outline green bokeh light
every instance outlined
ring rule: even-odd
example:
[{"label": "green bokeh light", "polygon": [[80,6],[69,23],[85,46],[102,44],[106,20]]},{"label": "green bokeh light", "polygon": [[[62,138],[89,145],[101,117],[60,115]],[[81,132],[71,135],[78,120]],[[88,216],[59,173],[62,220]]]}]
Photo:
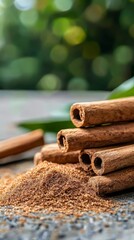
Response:
[{"label": "green bokeh light", "polygon": [[11,6],[13,4],[13,0],[0,0],[0,9],[1,7],[5,8]]},{"label": "green bokeh light", "polygon": [[50,56],[52,60],[56,63],[62,63],[66,60],[68,55],[68,51],[66,47],[63,45],[57,44],[59,45],[54,46],[51,51]]},{"label": "green bokeh light", "polygon": [[109,68],[107,59],[101,56],[100,56],[96,58],[95,58],[92,64],[92,67],[93,71],[95,74],[96,75],[100,77],[102,77],[106,76],[108,72],[108,68]]},{"label": "green bokeh light", "polygon": [[22,89],[26,87],[28,87],[32,84],[34,84],[33,80],[37,74],[38,72],[39,62],[37,58],[27,57],[23,58],[18,58],[17,60],[13,60],[10,64],[4,67],[0,68],[0,75],[2,79],[2,86],[9,89],[10,88],[12,89],[21,87]]},{"label": "green bokeh light", "polygon": [[46,90],[57,90],[61,88],[61,81],[59,77],[54,74],[47,74],[43,76],[40,80],[37,87],[39,88],[37,89]]},{"label": "green bokeh light", "polygon": [[14,0],[14,4],[17,9],[22,11],[26,11],[31,9],[35,6],[36,2],[36,0]]},{"label": "green bokeh light", "polygon": [[134,24],[134,3],[132,8],[132,5],[130,8],[129,6],[126,8],[124,8],[120,15],[120,19],[118,20],[120,20],[120,24],[124,27],[126,28],[133,24]]},{"label": "green bokeh light", "polygon": [[88,88],[88,84],[86,80],[84,78],[76,77],[71,79],[70,80],[68,84],[68,90],[86,90]]},{"label": "green bokeh light", "polygon": [[106,7],[109,9],[114,10],[118,10],[123,8],[126,2],[125,0],[106,0]]},{"label": "green bokeh light", "polygon": [[37,23],[38,18],[38,14],[36,10],[35,9],[31,9],[33,10],[25,11],[20,13],[20,20],[23,25],[27,26],[31,26],[35,25],[36,21]]},{"label": "green bokeh light", "polygon": [[132,49],[128,46],[120,46],[116,48],[114,52],[114,56],[116,61],[121,64],[127,64],[132,61],[133,57],[133,53]]},{"label": "green bokeh light", "polygon": [[8,46],[7,44],[3,50],[3,60],[6,61],[11,61],[15,60],[15,59],[20,57],[21,50],[15,45],[13,44],[8,44]]},{"label": "green bokeh light", "polygon": [[64,12],[65,11],[66,11],[70,10],[73,4],[73,0],[54,0],[54,3],[57,9]]},{"label": "green bokeh light", "polygon": [[81,43],[85,40],[86,36],[86,34],[83,28],[79,26],[73,26],[71,27],[65,32],[64,37],[67,43],[69,43],[71,45],[77,45]]},{"label": "green bokeh light", "polygon": [[69,18],[65,18],[61,17],[63,18],[56,18],[53,22],[52,29],[54,34],[59,36],[63,36],[66,31],[70,28],[71,24],[71,22]]},{"label": "green bokeh light", "polygon": [[[78,85],[83,89],[86,87],[89,89],[111,90],[126,79],[134,75],[134,0],[94,0],[90,1],[82,0],[77,1],[73,0],[0,0],[0,88],[7,88],[37,89],[37,85],[41,89],[62,89],[64,90],[74,88]],[[44,80],[49,73],[53,75],[48,80]],[[76,78],[78,82],[76,85]],[[40,81],[39,86],[37,83]]]},{"label": "green bokeh light", "polygon": [[84,62],[82,58],[77,58],[73,60],[69,65],[69,72],[75,76],[80,77],[82,77],[83,76],[85,71],[85,67]]},{"label": "green bokeh light", "polygon": [[89,21],[94,22],[92,23],[97,22],[104,16],[105,11],[104,7],[98,4],[92,4],[90,5],[89,5],[85,11],[85,18]]}]

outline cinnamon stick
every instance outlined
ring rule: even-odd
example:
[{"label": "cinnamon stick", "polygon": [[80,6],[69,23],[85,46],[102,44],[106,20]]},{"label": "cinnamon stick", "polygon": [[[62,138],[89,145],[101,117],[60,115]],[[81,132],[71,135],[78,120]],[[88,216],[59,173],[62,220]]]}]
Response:
[{"label": "cinnamon stick", "polygon": [[76,127],[87,127],[93,125],[97,125],[105,123],[110,123],[126,121],[130,121],[134,120],[134,97],[127,97],[129,98],[125,98],[113,100],[109,100],[92,102],[78,103],[73,104],[70,110],[70,113],[71,119],[73,123]]},{"label": "cinnamon stick", "polygon": [[120,169],[131,166],[134,166],[134,144],[130,145],[111,149],[107,149],[95,152],[94,154],[93,152],[91,163],[93,171],[98,175],[104,175],[104,174],[119,170]]},{"label": "cinnamon stick", "polygon": [[88,148],[93,148],[107,146],[121,143],[134,142],[134,122],[130,123],[126,123],[118,124],[111,125],[92,128],[83,129],[79,128],[71,129],[67,129],[59,131],[57,135],[57,141],[60,148],[63,152],[75,151],[80,149],[82,150]]},{"label": "cinnamon stick", "polygon": [[109,194],[115,192],[121,191],[126,189],[133,188],[134,186],[134,167],[129,167],[131,168],[127,168],[102,176],[95,176],[91,178],[90,177],[89,184],[91,188],[95,191],[97,195],[104,195]]},{"label": "cinnamon stick", "polygon": [[94,153],[98,151],[105,150],[113,147],[111,146],[109,147],[96,148],[86,149],[82,150],[79,154],[79,161],[80,165],[83,169],[83,170],[87,172],[90,171],[91,171],[92,167],[91,164],[91,160]]},{"label": "cinnamon stick", "polygon": [[[79,161],[80,165],[83,169],[84,170],[88,172],[89,170],[93,169],[93,168],[92,164],[93,166],[92,160],[93,162],[93,157],[95,154],[96,153],[101,152],[99,151],[103,151],[107,150],[105,151],[110,152],[113,148],[114,150],[118,148],[119,149],[121,148],[119,147],[130,146],[126,143],[124,144],[120,144],[111,146],[103,147],[94,148],[86,149],[82,150],[79,154]],[[96,173],[95,170],[94,172]]]},{"label": "cinnamon stick", "polygon": [[42,160],[43,161],[47,161],[60,164],[73,163],[78,163],[78,159],[79,151],[75,151],[67,153],[63,153],[59,148],[57,143],[52,143],[54,144],[48,144],[44,146],[43,147],[41,150],[40,154],[39,154],[35,156],[35,165],[37,162],[37,164],[41,162],[41,158]]},{"label": "cinnamon stick", "polygon": [[37,130],[27,133],[23,135],[19,136],[6,140],[0,142],[0,159],[5,157],[21,153],[36,147],[38,146],[42,146],[44,143],[43,131],[39,129],[40,130]]}]

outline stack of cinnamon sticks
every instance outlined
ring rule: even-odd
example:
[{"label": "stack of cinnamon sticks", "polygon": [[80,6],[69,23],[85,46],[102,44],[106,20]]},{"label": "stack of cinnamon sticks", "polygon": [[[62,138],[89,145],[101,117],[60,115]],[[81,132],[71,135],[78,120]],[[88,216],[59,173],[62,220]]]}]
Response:
[{"label": "stack of cinnamon sticks", "polygon": [[57,135],[57,144],[52,144],[44,146],[41,151],[35,155],[35,165],[45,160],[60,163],[75,163],[79,161],[81,167],[88,173],[92,172],[94,176],[89,179],[89,183],[96,193],[102,195],[134,187],[134,97],[124,98],[125,99],[110,100],[87,103],[79,103],[73,104],[70,111],[71,119],[76,127],[77,128],[61,130]]}]

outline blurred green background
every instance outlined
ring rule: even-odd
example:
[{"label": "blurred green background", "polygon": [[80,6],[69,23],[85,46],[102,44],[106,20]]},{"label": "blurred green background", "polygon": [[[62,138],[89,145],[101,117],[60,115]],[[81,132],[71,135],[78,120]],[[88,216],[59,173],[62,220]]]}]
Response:
[{"label": "blurred green background", "polygon": [[126,80],[134,75],[134,0],[43,0],[0,0],[0,89],[15,89],[60,90],[112,90]]}]

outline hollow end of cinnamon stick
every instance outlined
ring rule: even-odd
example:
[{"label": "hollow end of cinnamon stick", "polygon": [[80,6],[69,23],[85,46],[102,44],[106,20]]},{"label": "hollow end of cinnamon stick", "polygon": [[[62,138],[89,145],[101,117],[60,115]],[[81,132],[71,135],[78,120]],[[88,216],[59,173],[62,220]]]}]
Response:
[{"label": "hollow end of cinnamon stick", "polygon": [[87,153],[83,152],[81,152],[79,156],[79,162],[82,168],[86,171],[89,171],[87,170],[91,169],[91,155]]},{"label": "hollow end of cinnamon stick", "polygon": [[98,175],[102,175],[104,171],[103,166],[103,162],[101,158],[99,157],[95,157],[92,161],[92,168],[95,174],[96,173]]},{"label": "hollow end of cinnamon stick", "polygon": [[62,134],[62,131],[60,131],[59,133],[58,131],[57,137],[57,141],[58,145],[62,152],[67,152],[68,150],[68,145],[65,135]]},{"label": "hollow end of cinnamon stick", "polygon": [[102,175],[122,169],[128,167],[134,166],[134,144],[127,144],[124,146],[116,146],[110,149],[108,149],[108,148],[94,153],[91,160],[91,163],[93,171],[98,175]]},{"label": "hollow end of cinnamon stick", "polygon": [[57,141],[60,149],[64,152],[74,151],[79,150],[87,149],[104,147],[122,143],[132,143],[134,140],[134,122],[128,123],[129,122],[124,123],[118,123],[106,126],[101,126],[86,128],[78,128],[64,129],[57,133]]},{"label": "hollow end of cinnamon stick", "polygon": [[70,113],[71,121],[72,121],[74,125],[78,127],[82,127],[84,123],[85,115],[84,110],[83,112],[82,106],[81,108],[78,104],[74,104],[71,106]]},{"label": "hollow end of cinnamon stick", "polygon": [[91,163],[91,158],[89,154],[83,153],[81,156],[81,157],[83,164],[88,165],[92,164]]},{"label": "hollow end of cinnamon stick", "polygon": [[70,110],[70,113],[71,119],[73,123],[76,127],[89,127],[93,125],[107,124],[109,123],[120,122],[133,121],[134,119],[134,97],[128,98],[130,97],[126,98],[110,100],[107,100],[91,102],[85,102],[77,103],[73,104]]}]

